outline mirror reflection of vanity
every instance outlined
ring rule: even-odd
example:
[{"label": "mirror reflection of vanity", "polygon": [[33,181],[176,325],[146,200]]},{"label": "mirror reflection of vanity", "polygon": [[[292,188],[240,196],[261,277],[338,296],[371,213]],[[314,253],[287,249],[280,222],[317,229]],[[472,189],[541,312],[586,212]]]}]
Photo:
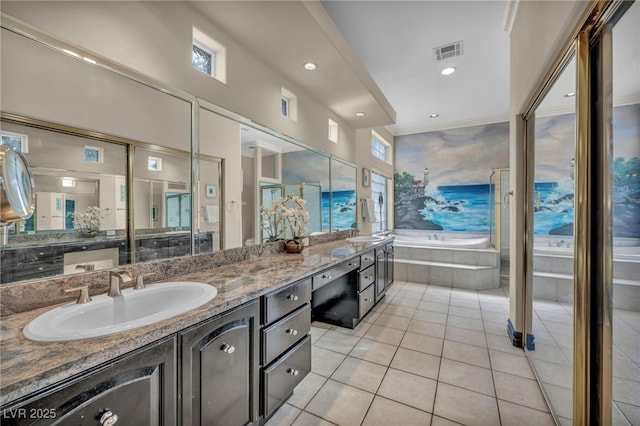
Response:
[{"label": "mirror reflection of vanity", "polygon": [[[280,188],[280,193],[304,196],[315,215],[308,232],[329,232],[353,227],[356,222],[356,166],[184,93],[169,90],[143,76],[102,68],[65,53],[48,39],[44,44],[2,29],[4,55],[24,55],[24,61],[2,61],[3,80],[20,81],[24,87],[3,87],[3,109],[0,124],[4,145],[24,138],[24,154],[33,169],[36,195],[36,210],[32,218],[10,226],[8,244],[0,249],[2,284],[31,279],[103,269],[173,257],[204,253],[261,242],[261,230],[257,218],[263,201],[261,188]],[[102,223],[95,235],[85,235],[74,225],[73,216],[91,207],[99,208]],[[44,61],[59,70],[53,75],[37,65]],[[200,128],[194,135],[192,131],[193,118],[198,117]],[[27,103],[20,102],[28,85],[31,98]]]}]

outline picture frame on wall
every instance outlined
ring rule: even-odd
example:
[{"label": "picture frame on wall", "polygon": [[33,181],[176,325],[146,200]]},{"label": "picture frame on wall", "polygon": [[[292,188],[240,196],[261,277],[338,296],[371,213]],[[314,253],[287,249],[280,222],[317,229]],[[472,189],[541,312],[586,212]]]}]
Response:
[{"label": "picture frame on wall", "polygon": [[370,170],[366,168],[363,168],[362,171],[362,183],[363,187],[370,187],[370,181],[371,177],[370,174]]},{"label": "picture frame on wall", "polygon": [[206,191],[205,193],[207,198],[215,198],[217,194],[217,189],[215,185],[206,185],[205,190]]}]

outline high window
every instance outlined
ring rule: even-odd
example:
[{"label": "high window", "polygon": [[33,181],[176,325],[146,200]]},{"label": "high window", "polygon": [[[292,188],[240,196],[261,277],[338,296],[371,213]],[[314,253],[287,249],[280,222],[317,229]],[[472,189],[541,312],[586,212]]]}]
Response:
[{"label": "high window", "polygon": [[333,119],[328,119],[328,139],[332,142],[337,143],[338,141],[338,123],[332,120]]},{"label": "high window", "polygon": [[193,28],[192,57],[192,66],[202,72],[226,84],[226,49],[223,45],[196,28]]},{"label": "high window", "polygon": [[15,151],[23,153],[28,153],[28,136],[21,134],[9,132],[2,132],[1,137],[1,141],[0,145],[8,146]]},{"label": "high window", "polygon": [[385,162],[389,163],[390,161],[389,149],[390,145],[381,137],[376,133],[372,131],[371,142],[371,155]]},{"label": "high window", "polygon": [[388,201],[387,188],[387,178],[372,172],[371,175],[371,186],[372,196],[375,207],[375,221],[372,225],[372,231],[375,232],[386,231],[388,226],[387,213],[387,205]]},{"label": "high window", "polygon": [[104,152],[103,148],[90,146],[84,146],[84,160],[88,162],[97,163],[99,164],[104,162]]}]

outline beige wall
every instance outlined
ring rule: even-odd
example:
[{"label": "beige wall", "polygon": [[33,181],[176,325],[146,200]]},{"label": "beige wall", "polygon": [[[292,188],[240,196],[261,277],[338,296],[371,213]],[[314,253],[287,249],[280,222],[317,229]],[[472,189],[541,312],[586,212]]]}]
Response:
[{"label": "beige wall", "polygon": [[[2,11],[51,34],[159,81],[169,86],[174,87],[248,118],[263,125],[351,162],[354,162],[355,130],[295,84],[286,80],[185,3],[179,2],[77,2],[34,2],[3,1],[0,5]],[[224,84],[191,67],[192,26],[199,28],[225,46],[227,51],[227,83]],[[283,86],[298,96],[298,115],[296,123],[280,114],[281,90]],[[328,118],[339,124],[339,144],[328,141]],[[40,63],[35,69],[51,70]]]},{"label": "beige wall", "polygon": [[524,215],[524,201],[523,194],[525,185],[524,168],[525,155],[522,145],[522,129],[517,115],[524,113],[523,109],[533,95],[584,11],[592,3],[584,1],[520,1],[510,37],[510,185],[515,194],[511,204],[510,255],[510,318],[517,331],[524,331],[521,313],[523,312],[522,299],[524,287],[521,277],[525,260],[523,255]]},{"label": "beige wall", "polygon": [[[388,189],[387,205],[388,217],[388,228],[393,230],[393,177],[394,169],[393,164],[386,163],[371,155],[371,137],[372,133],[371,129],[360,129],[356,131],[356,139],[355,162],[358,166],[357,174],[358,210],[358,228],[362,234],[367,235],[372,233],[372,224],[363,222],[362,217],[360,200],[364,198],[371,198],[371,187],[366,187],[362,186],[362,168],[367,168],[390,179]],[[394,150],[394,139],[392,134],[383,127],[378,127],[373,129],[377,133],[391,145],[389,149],[393,160]]]}]

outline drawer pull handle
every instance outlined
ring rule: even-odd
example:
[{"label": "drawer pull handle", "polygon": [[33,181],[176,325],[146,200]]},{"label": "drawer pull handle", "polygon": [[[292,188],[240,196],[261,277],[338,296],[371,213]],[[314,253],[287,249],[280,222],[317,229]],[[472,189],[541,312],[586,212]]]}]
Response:
[{"label": "drawer pull handle", "polygon": [[288,329],[287,328],[286,333],[291,335],[293,336],[296,336],[298,333],[298,331],[294,329]]},{"label": "drawer pull handle", "polygon": [[113,413],[108,409],[107,408],[100,418],[100,424],[106,426],[110,426],[116,424],[118,420],[118,415],[114,413]]},{"label": "drawer pull handle", "polygon": [[292,376],[297,376],[299,375],[299,371],[295,369],[291,368],[290,367],[287,371],[287,375],[288,374]]},{"label": "drawer pull handle", "polygon": [[366,298],[364,300],[365,302],[369,302],[371,300]]},{"label": "drawer pull handle", "polygon": [[295,295],[292,294],[292,295],[287,296],[287,300],[288,299],[292,301],[297,301],[299,300],[299,296]]},{"label": "drawer pull handle", "polygon": [[350,262],[349,264],[348,262],[348,266],[354,266],[355,264]]},{"label": "drawer pull handle", "polygon": [[226,353],[231,354],[235,352],[235,347],[231,345],[229,345],[225,343],[225,344],[222,345],[220,349],[221,350]]},{"label": "drawer pull handle", "polygon": [[320,277],[323,279],[331,280],[330,279],[332,278],[330,274],[324,274]]},{"label": "drawer pull handle", "polygon": [[373,278],[369,276],[367,276],[363,277],[367,280],[371,280]]}]

